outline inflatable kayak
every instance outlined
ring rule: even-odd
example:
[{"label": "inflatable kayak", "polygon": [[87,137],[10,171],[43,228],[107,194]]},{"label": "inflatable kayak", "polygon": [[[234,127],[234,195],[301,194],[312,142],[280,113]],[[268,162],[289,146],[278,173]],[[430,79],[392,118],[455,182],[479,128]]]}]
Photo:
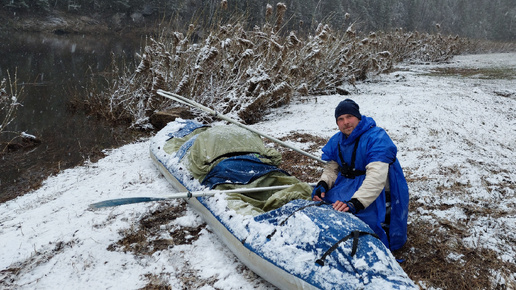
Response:
[{"label": "inflatable kayak", "polygon": [[[187,199],[188,204],[193,207],[240,261],[264,279],[281,289],[418,289],[403,270],[390,252],[367,225],[351,214],[334,211],[330,205],[311,201],[311,186],[298,180],[277,167],[282,156],[273,149],[265,146],[258,135],[233,125],[206,126],[192,120],[175,120],[158,132],[151,140],[150,153],[153,161],[176,190],[182,192],[241,189],[243,193],[217,193],[212,196],[192,197]],[[246,192],[247,188],[275,186],[285,185],[286,189],[258,192]]]}]

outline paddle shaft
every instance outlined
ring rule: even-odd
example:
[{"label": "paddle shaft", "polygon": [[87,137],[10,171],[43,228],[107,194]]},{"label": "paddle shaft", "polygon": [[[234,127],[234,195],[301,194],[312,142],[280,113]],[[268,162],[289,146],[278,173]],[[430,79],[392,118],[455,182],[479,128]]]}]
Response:
[{"label": "paddle shaft", "polygon": [[205,111],[214,116],[248,130],[279,144],[286,147],[291,149],[301,154],[316,160],[323,163],[327,162],[318,157],[290,145],[278,139],[258,131],[237,121],[232,119],[209,108],[205,106],[194,101],[179,95],[166,91],[160,89],[156,92],[160,95],[174,100],[186,105],[196,107]]},{"label": "paddle shaft", "polygon": [[[249,188],[242,188],[226,190],[212,190],[204,191],[182,192],[172,195],[160,197],[132,197],[115,199],[107,200],[95,203],[89,205],[90,208],[94,209],[106,207],[110,207],[122,205],[126,204],[130,204],[146,202],[167,200],[183,198],[199,197],[208,196],[212,196],[219,193],[227,194],[234,193],[248,193],[265,191],[274,190],[280,190],[288,188],[293,185],[280,185],[278,186],[261,187]],[[315,184],[310,183],[309,186],[315,186]]]}]

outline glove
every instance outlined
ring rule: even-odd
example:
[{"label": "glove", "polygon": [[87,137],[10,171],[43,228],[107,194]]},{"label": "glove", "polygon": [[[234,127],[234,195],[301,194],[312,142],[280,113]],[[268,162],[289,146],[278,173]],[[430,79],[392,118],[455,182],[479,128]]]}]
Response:
[{"label": "glove", "polygon": [[315,188],[314,189],[312,193],[312,198],[313,200],[314,196],[317,196],[322,199],[321,193],[329,191],[327,183],[324,181],[319,181]]},{"label": "glove", "polygon": [[352,198],[352,199],[346,202],[345,202],[349,209],[348,213],[349,212],[353,214],[357,214],[360,211],[364,209],[364,207],[362,203],[357,199],[356,198]]}]

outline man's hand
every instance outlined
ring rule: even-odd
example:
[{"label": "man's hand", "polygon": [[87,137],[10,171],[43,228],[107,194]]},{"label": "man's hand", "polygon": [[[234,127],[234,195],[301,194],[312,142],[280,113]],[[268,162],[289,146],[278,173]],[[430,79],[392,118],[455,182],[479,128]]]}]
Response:
[{"label": "man's hand", "polygon": [[333,208],[338,211],[344,212],[348,212],[348,211],[353,214],[355,214],[364,209],[364,207],[361,202],[356,199],[357,198],[352,198],[351,200],[347,202],[337,201],[333,204]]},{"label": "man's hand", "polygon": [[323,197],[324,198],[326,193],[328,190],[328,186],[326,182],[324,181],[320,181],[314,189],[312,193],[312,200],[317,201],[323,201]]},{"label": "man's hand", "polygon": [[341,201],[337,201],[333,204],[333,208],[338,211],[345,212],[349,211],[350,209],[347,203]]}]

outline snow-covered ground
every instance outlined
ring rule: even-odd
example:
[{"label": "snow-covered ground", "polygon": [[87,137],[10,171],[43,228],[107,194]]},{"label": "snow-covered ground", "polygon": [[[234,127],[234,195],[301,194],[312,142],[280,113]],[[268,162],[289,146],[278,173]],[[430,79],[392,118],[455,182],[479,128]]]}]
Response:
[{"label": "snow-covered ground", "polygon": [[[144,203],[94,210],[87,209],[89,204],[108,199],[137,196],[162,196],[172,193],[172,189],[150,159],[148,139],[108,152],[108,156],[98,162],[67,170],[47,179],[40,189],[0,205],[0,289],[136,289],[163,281],[174,289],[194,288],[211,289],[273,289],[275,288],[245,268],[203,223],[199,216],[188,207],[176,218],[161,226],[163,236],[170,239],[170,232],[192,227],[202,229],[191,243],[172,245],[151,255],[137,255],[112,246],[124,237],[124,233],[136,228],[140,219],[150,212],[164,207],[163,203]],[[379,126],[385,128],[398,146],[398,156],[409,182],[411,197],[418,205],[432,204],[431,210],[421,206],[409,216],[409,223],[416,218],[434,223],[450,223],[464,228],[468,234],[462,238],[467,247],[483,247],[494,251],[500,260],[515,264],[516,250],[516,185],[516,87],[515,82],[516,54],[457,56],[451,63],[438,65],[405,65],[395,73],[373,77],[370,82],[357,84],[357,92],[350,96],[360,105],[362,114],[373,117]],[[317,101],[297,102],[276,110],[264,121],[252,127],[278,138],[297,131],[330,138],[336,131],[334,108],[345,96],[318,96]],[[479,74],[466,77],[454,76],[433,76],[425,73],[437,67],[478,69]],[[487,68],[502,71],[511,70],[513,78],[489,79],[480,74]],[[494,270],[492,274],[497,283],[515,284],[516,274],[505,276]],[[166,201],[166,206],[179,207],[185,205],[181,200]],[[449,258],[461,263],[461,256],[451,254]],[[291,140],[293,145],[305,150],[305,145]],[[481,215],[487,208],[491,214]]]}]

